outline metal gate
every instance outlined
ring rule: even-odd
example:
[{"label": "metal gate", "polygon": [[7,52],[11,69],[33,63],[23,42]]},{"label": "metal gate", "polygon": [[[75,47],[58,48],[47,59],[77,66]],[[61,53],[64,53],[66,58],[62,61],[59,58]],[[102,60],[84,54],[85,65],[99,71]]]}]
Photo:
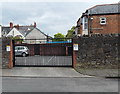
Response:
[{"label": "metal gate", "polygon": [[50,67],[71,67],[73,66],[72,57],[73,59],[72,52],[73,52],[72,39],[65,39],[65,41],[53,41],[53,39],[48,39],[50,40],[45,41],[45,39],[36,39],[38,40],[31,39],[27,40],[29,39],[25,40],[13,40],[14,48],[14,67],[45,67],[43,66]]}]

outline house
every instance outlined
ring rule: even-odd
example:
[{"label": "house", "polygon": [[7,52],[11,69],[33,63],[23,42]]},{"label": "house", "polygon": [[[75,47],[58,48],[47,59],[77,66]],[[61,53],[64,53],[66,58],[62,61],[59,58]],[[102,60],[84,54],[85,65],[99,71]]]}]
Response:
[{"label": "house", "polygon": [[118,5],[120,4],[116,3],[118,4],[111,4],[97,5],[93,7],[86,10],[78,20],[77,22],[76,31],[79,37],[80,36],[84,35],[97,34],[116,34],[120,33],[119,28],[120,30],[120,25],[118,20],[120,19],[120,11],[118,9]]},{"label": "house", "polygon": [[[48,36],[36,27],[36,23],[34,21],[34,25],[26,26],[13,25],[12,21],[11,23],[10,21],[10,26],[2,26],[2,36],[5,37],[12,37],[10,36],[14,37],[18,36],[25,40],[34,39],[34,42],[36,39],[36,41],[41,43],[46,42],[46,41],[48,37]],[[45,39],[43,40],[38,40],[40,39]],[[29,41],[29,42],[33,42],[31,41],[33,40]]]}]

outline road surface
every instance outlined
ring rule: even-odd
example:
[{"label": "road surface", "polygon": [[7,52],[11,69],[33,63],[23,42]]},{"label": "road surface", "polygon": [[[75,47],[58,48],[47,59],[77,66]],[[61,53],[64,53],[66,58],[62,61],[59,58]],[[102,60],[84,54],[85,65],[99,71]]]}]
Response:
[{"label": "road surface", "polygon": [[56,78],[25,78],[9,77],[4,77],[2,78],[3,83],[2,88],[3,92],[118,92],[118,81],[117,79],[113,79],[97,78],[94,77],[90,78],[80,78],[78,77],[74,78],[70,77],[66,78],[58,78],[60,77]]}]

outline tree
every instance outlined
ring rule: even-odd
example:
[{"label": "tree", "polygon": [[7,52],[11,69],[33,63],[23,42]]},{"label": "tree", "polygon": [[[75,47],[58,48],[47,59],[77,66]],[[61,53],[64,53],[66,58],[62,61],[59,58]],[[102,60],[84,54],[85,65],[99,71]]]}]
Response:
[{"label": "tree", "polygon": [[73,34],[75,30],[75,26],[71,26],[73,27],[69,30],[68,31],[66,37],[67,38],[73,38]]},{"label": "tree", "polygon": [[20,36],[18,35],[12,38],[15,42],[22,42],[23,40],[24,39]]},{"label": "tree", "polygon": [[54,37],[53,41],[65,41],[64,37],[65,39],[65,35],[61,33],[58,33],[54,35]]}]

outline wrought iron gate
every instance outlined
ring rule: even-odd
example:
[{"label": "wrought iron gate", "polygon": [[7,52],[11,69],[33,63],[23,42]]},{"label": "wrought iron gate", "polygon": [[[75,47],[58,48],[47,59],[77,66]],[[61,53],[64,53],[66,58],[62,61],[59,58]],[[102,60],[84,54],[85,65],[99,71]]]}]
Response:
[{"label": "wrought iron gate", "polygon": [[14,43],[14,66],[17,67],[38,67],[42,66],[51,67],[49,66],[54,67],[72,67],[73,65],[72,60],[73,56],[72,58],[73,47],[72,44],[72,40],[65,39],[67,40],[65,41],[51,41],[53,40],[47,41],[43,41],[43,39],[36,40],[32,39],[28,40],[24,40],[20,41],[18,40],[14,40],[13,45]]}]

